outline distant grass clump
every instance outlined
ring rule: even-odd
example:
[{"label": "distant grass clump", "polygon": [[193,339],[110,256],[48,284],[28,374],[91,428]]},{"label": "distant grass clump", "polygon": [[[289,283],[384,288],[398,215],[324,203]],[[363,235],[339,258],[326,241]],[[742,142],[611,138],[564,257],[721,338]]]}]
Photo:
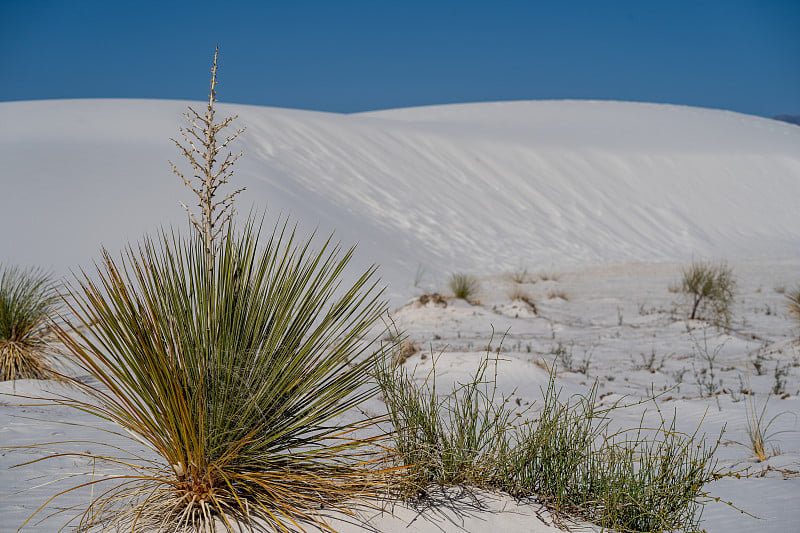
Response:
[{"label": "distant grass clump", "polygon": [[519,284],[523,284],[531,282],[531,278],[527,268],[523,267],[513,271],[509,275],[509,279],[514,283]]},{"label": "distant grass clump", "polygon": [[420,387],[407,369],[384,364],[376,372],[395,433],[396,462],[404,469],[398,492],[406,498],[427,497],[432,486],[463,484],[503,491],[517,497],[537,497],[556,512],[584,518],[602,526],[623,532],[696,531],[703,505],[710,499],[702,487],[719,476],[714,455],[718,442],[708,445],[697,433],[689,435],[677,431],[674,416],[669,423],[662,416],[654,428],[645,429],[643,417],[639,427],[610,433],[609,413],[622,407],[597,408],[597,386],[586,395],[562,399],[552,374],[536,419],[526,423],[497,392],[496,381],[487,373],[493,361],[486,356],[471,379],[444,394],[437,391],[435,370]]},{"label": "distant grass clump", "polygon": [[569,296],[565,291],[561,290],[552,289],[547,292],[547,299],[560,299],[565,301],[569,301]]},{"label": "distant grass clump", "polygon": [[514,287],[509,293],[509,297],[512,302],[521,302],[528,306],[530,310],[536,313],[537,309],[535,302],[532,296],[526,291],[518,287]]},{"label": "distant grass clump", "polygon": [[732,270],[725,262],[718,263],[694,262],[688,267],[683,269],[680,282],[680,290],[689,300],[689,318],[693,320],[697,318],[705,318],[717,325],[727,327],[730,323],[734,298],[736,289],[736,282]]},{"label": "distant grass clump", "polygon": [[456,298],[468,300],[477,294],[480,289],[480,284],[477,278],[471,275],[459,272],[451,274],[448,283],[450,289]]},{"label": "distant grass clump", "polygon": [[52,364],[46,353],[48,346],[48,320],[58,309],[60,300],[55,285],[48,274],[37,268],[23,269],[18,267],[0,266],[0,381],[23,379],[46,379],[55,377]]},{"label": "distant grass clump", "polygon": [[795,320],[800,324],[800,285],[794,289],[789,291],[785,295],[785,301],[788,312],[791,318]]}]

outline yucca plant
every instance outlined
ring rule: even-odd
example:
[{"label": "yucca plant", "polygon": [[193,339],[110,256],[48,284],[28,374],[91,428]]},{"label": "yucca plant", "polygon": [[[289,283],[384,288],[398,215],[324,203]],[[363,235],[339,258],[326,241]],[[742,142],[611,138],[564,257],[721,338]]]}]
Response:
[{"label": "yucca plant", "polygon": [[34,268],[24,269],[13,266],[0,266],[0,381],[20,379],[44,379],[57,377],[52,362],[47,355],[48,320],[51,315],[58,310],[60,300],[57,293],[55,284],[47,273],[40,269]]},{"label": "yucca plant", "polygon": [[298,241],[286,222],[275,227],[262,246],[262,224],[250,219],[238,230],[235,225],[233,200],[244,188],[221,197],[220,187],[229,182],[237,156],[223,151],[243,130],[223,138],[221,133],[236,117],[215,121],[217,51],[214,56],[208,104],[204,115],[188,108],[189,128],[180,129],[184,143],[174,141],[192,167],[188,178],[173,164],[173,170],[198,199],[199,212],[187,210],[193,231],[190,237],[164,231],[154,238],[146,238],[117,260],[105,251],[96,272],[82,274],[69,288],[67,302],[71,315],[53,328],[65,350],[92,380],[72,380],[84,396],[63,396],[53,399],[117,424],[152,452],[145,457],[122,445],[114,456],[80,451],[73,455],[123,466],[125,472],[101,476],[52,497],[91,485],[94,497],[87,509],[76,518],[79,531],[98,527],[136,531],[200,531],[252,529],[298,531],[309,520],[327,529],[318,510],[334,507],[350,513],[344,501],[374,495],[385,486],[380,469],[372,467],[376,458],[374,420],[347,414],[377,390],[368,372],[391,344],[372,342],[383,336],[382,318],[386,310],[372,267],[350,284],[343,282],[353,249],[344,250],[329,238],[315,251],[312,237]]},{"label": "yucca plant", "polygon": [[[56,327],[57,336],[81,368],[100,383],[96,386],[74,381],[89,400],[63,398],[59,401],[117,423],[156,453],[157,460],[125,461],[80,452],[85,457],[122,462],[133,471],[92,481],[108,485],[79,518],[80,531],[97,526],[166,531],[233,529],[238,525],[280,531],[300,530],[304,521],[321,521],[317,509],[338,506],[347,499],[376,495],[381,486],[372,464],[372,439],[357,438],[358,431],[373,421],[343,422],[337,420],[375,392],[368,370],[384,349],[369,341],[384,332],[371,330],[385,310],[370,269],[348,288],[342,289],[342,276],[352,253],[328,241],[316,252],[308,241],[299,243],[285,224],[275,229],[262,250],[258,246],[260,225],[248,222],[239,234],[232,225],[220,245],[211,281],[205,266],[205,242],[198,232],[187,238],[165,233],[129,249],[126,256],[117,262],[107,252],[95,275],[84,275],[71,290],[70,308],[76,318]],[[209,330],[208,312],[214,317]]]}]

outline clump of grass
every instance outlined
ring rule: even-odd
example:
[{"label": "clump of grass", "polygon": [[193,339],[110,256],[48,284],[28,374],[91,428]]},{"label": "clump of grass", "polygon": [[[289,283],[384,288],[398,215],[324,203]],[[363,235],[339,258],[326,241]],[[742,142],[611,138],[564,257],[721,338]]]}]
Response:
[{"label": "clump of grass", "polygon": [[565,301],[569,301],[569,296],[565,291],[552,289],[547,292],[547,299],[560,299]]},{"label": "clump of grass", "polygon": [[789,315],[799,323],[800,323],[800,285],[798,287],[790,291],[785,294],[785,301],[786,305]]},{"label": "clump of grass", "polygon": [[[791,414],[790,412],[786,411],[779,413],[768,419],[766,417],[766,413],[769,401],[769,395],[761,406],[757,406],[753,399],[753,395],[749,395],[747,406],[747,423],[746,430],[749,441],[749,448],[760,463],[769,458],[767,447],[772,440],[778,435],[789,431],[774,431],[770,432],[770,428],[777,419],[784,415]],[[771,451],[772,455],[776,455],[776,448],[772,447]]]},{"label": "clump of grass", "polygon": [[512,302],[518,301],[523,303],[529,307],[532,312],[537,313],[537,308],[534,300],[532,296],[527,292],[519,287],[514,287],[509,293],[509,297]]},{"label": "clump of grass", "polygon": [[703,316],[715,324],[727,327],[730,322],[736,287],[736,282],[731,268],[725,263],[694,262],[688,267],[683,269],[680,284],[680,291],[689,299],[689,318],[693,320],[699,317]]},{"label": "clump of grass", "polygon": [[539,275],[539,279],[542,281],[556,281],[556,282],[560,280],[560,275],[554,272],[541,272]]},{"label": "clump of grass", "polygon": [[675,415],[668,422],[658,410],[660,423],[646,430],[643,415],[639,426],[611,434],[609,430],[610,413],[623,407],[598,408],[596,384],[586,395],[578,395],[562,401],[553,370],[536,420],[522,422],[524,413],[511,410],[511,403],[497,393],[496,381],[487,370],[498,362],[487,355],[473,376],[441,397],[437,391],[435,368],[421,387],[404,368],[380,366],[377,374],[394,430],[396,461],[403,470],[400,494],[411,499],[426,496],[431,485],[465,484],[502,491],[518,497],[537,497],[557,512],[582,517],[602,526],[623,532],[646,531],[696,530],[704,503],[710,499],[702,487],[719,476],[713,457],[719,440],[709,446],[699,434],[683,434],[676,429]]},{"label": "clump of grass", "polygon": [[401,341],[395,357],[395,363],[399,365],[403,364],[411,357],[412,357],[420,351],[414,342],[404,340]]},{"label": "clump of grass", "polygon": [[459,272],[451,274],[448,282],[448,286],[456,298],[468,300],[477,294],[480,289],[480,284],[477,278],[471,275],[464,273]]},{"label": "clump of grass", "polygon": [[[278,531],[294,530],[300,522],[317,520],[317,508],[341,505],[350,498],[376,494],[380,487],[365,450],[369,440],[357,439],[354,432],[372,420],[339,424],[335,419],[377,392],[367,372],[382,349],[369,342],[370,329],[384,313],[370,270],[344,291],[338,286],[351,254],[328,242],[315,252],[309,242],[295,244],[295,234],[284,226],[276,228],[263,249],[258,248],[259,227],[249,222],[238,235],[232,225],[221,241],[211,278],[207,277],[205,241],[198,232],[188,239],[164,234],[131,249],[119,264],[107,253],[94,276],[84,275],[72,289],[70,307],[76,319],[56,328],[56,335],[83,370],[100,382],[99,387],[75,380],[89,400],[63,398],[59,401],[117,423],[156,453],[158,460],[124,460],[133,471],[92,481],[91,485],[108,485],[78,519],[81,530],[93,527],[152,527],[160,531],[207,530],[217,523],[232,531],[236,522],[252,527],[256,519]],[[94,460],[122,460],[77,453]]]},{"label": "clump of grass", "polygon": [[513,271],[509,275],[509,279],[513,282],[517,284],[522,284],[530,282],[531,280],[529,273],[527,268],[523,267]]},{"label": "clump of grass", "polygon": [[592,350],[585,352],[583,358],[580,362],[573,355],[573,345],[571,342],[568,346],[559,341],[557,345],[551,348],[550,353],[554,357],[553,364],[553,370],[559,365],[568,372],[574,372],[581,373],[588,376],[588,371],[590,366],[592,355]]},{"label": "clump of grass", "polygon": [[48,323],[50,317],[58,311],[60,300],[54,283],[46,272],[36,268],[24,269],[12,266],[0,266],[0,381],[23,379],[47,379],[56,377],[52,361],[47,357],[49,328]]},{"label": "clump of grass", "polygon": [[603,409],[597,407],[597,384],[585,395],[579,395],[563,400],[551,377],[538,419],[523,426],[509,461],[509,491],[516,496],[536,496],[558,512],[580,516],[606,528],[628,532],[696,530],[704,503],[710,499],[703,489],[704,485],[718,478],[717,464],[713,457],[719,442],[709,445],[696,433],[688,435],[677,431],[675,414],[669,422],[662,416],[654,429],[644,429],[644,414],[639,426],[609,434],[609,415],[618,405]]},{"label": "clump of grass", "polygon": [[425,497],[431,486],[464,485],[491,488],[496,485],[503,466],[496,459],[507,454],[509,446],[507,435],[512,414],[499,399],[495,379],[488,379],[487,373],[494,362],[488,355],[480,363],[473,377],[465,383],[457,383],[448,394],[440,396],[437,388],[435,363],[424,384],[418,385],[411,370],[385,363],[377,366],[375,374],[387,406],[388,415],[392,425],[395,450],[394,458],[403,471],[399,481],[394,487],[401,497],[410,498]]}]

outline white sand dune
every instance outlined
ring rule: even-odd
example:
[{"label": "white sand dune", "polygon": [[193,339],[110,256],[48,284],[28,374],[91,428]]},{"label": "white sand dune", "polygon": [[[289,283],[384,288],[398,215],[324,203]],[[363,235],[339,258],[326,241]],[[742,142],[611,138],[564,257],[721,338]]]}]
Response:
[{"label": "white sand dune", "polygon": [[[544,101],[452,105],[344,115],[237,105],[219,105],[219,114],[236,114],[247,129],[236,146],[246,154],[237,164],[234,180],[247,187],[238,209],[266,212],[267,225],[287,213],[306,231],[335,232],[343,244],[360,243],[353,271],[377,261],[394,306],[393,319],[422,350],[407,362],[425,374],[431,365],[420,353],[441,353],[439,370],[444,384],[465,378],[493,340],[508,330],[497,382],[501,392],[535,404],[547,375],[540,365],[558,363],[555,347],[567,347],[577,363],[588,359],[587,373],[561,371],[557,381],[568,393],[585,391],[594,379],[609,402],[625,395],[640,399],[653,390],[669,390],[664,412],[678,412],[681,430],[692,431],[699,424],[713,438],[728,424],[718,457],[726,469],[743,469],[755,477],[719,481],[711,487],[712,495],[733,501],[764,520],[751,519],[723,504],[709,504],[703,525],[711,533],[786,532],[800,522],[800,425],[795,415],[800,409],[800,352],[795,325],[785,313],[782,292],[800,281],[800,127],[730,112],[665,105],[582,101]],[[0,262],[51,267],[58,275],[91,265],[102,245],[115,251],[164,225],[188,227],[178,200],[192,201],[166,160],[183,164],[169,138],[177,136],[187,102],[131,100],[58,100],[0,104]],[[469,497],[453,507],[430,508],[425,514],[402,505],[370,522],[375,531],[397,531],[552,531],[553,525],[539,507],[484,494],[485,509],[471,508]],[[678,297],[667,290],[688,259],[729,258],[740,283],[731,331],[684,320]],[[54,489],[38,476],[85,472],[89,465],[65,459],[11,471],[21,456],[0,451],[0,531],[13,531]],[[61,408],[9,406],[18,401],[0,396],[0,445],[23,445],[32,441],[107,438],[81,426],[89,419]],[[782,414],[774,425],[773,458],[757,464],[746,447],[744,386],[756,392],[761,403],[776,386],[778,369],[785,371],[782,394],[771,396],[768,417]],[[481,276],[480,306],[450,299],[445,309],[407,304],[423,290],[446,292],[445,277],[452,271],[469,271]],[[699,394],[704,349],[719,352],[716,370],[723,394],[705,398]],[[533,278],[521,287],[537,302],[538,313],[508,300],[514,285],[503,273],[527,268]],[[615,414],[615,425],[638,424],[641,411]],[[36,395],[43,385],[24,382],[20,389]],[[369,530],[360,525],[337,524],[343,532]],[[545,282],[534,275],[547,270],[561,275]],[[762,356],[763,374],[753,373],[754,358]],[[80,506],[86,493],[61,502]],[[42,524],[40,531],[53,531],[58,519]],[[375,399],[366,408],[378,412],[383,405]],[[656,367],[643,368],[650,353]]]},{"label": "white sand dune", "polygon": [[[420,264],[432,271],[471,270],[488,273],[524,264],[539,268],[611,261],[685,260],[689,257],[797,254],[800,250],[800,127],[730,112],[664,105],[581,101],[542,101],[439,106],[349,115],[220,104],[219,113],[240,115],[239,125],[248,127],[237,147],[246,153],[236,168],[236,182],[248,187],[239,209],[268,210],[268,220],[287,212],[306,227],[332,231],[345,243],[359,242],[361,263],[378,262],[395,295],[408,284]],[[53,101],[0,103],[0,180],[0,223],[6,230],[0,248],[0,261],[53,266],[60,274],[97,256],[100,243],[114,250],[163,224],[186,225],[178,200],[192,201],[166,162],[183,163],[169,138],[177,136],[187,102],[128,100],[59,100]]]}]

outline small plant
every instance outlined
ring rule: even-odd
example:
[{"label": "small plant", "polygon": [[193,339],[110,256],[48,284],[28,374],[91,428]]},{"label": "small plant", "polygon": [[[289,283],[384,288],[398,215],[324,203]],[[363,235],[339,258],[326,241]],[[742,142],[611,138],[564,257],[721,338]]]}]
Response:
[{"label": "small plant", "polygon": [[405,340],[400,342],[399,349],[395,357],[395,363],[399,365],[405,364],[406,360],[418,353],[419,351],[418,347],[412,342]]},{"label": "small plant", "polygon": [[618,404],[604,409],[597,409],[597,383],[584,395],[577,395],[563,401],[552,376],[547,390],[543,391],[543,403],[538,413],[538,419],[524,425],[518,430],[509,462],[507,483],[511,494],[518,497],[535,496],[557,512],[580,516],[605,528],[628,532],[697,530],[704,503],[711,499],[702,487],[720,476],[714,456],[719,441],[709,446],[699,434],[683,434],[676,429],[676,415],[668,422],[658,409],[660,423],[650,429],[645,429],[643,414],[639,426],[609,434],[610,412],[624,408]]},{"label": "small plant", "polygon": [[651,354],[640,353],[640,362],[638,363],[634,362],[634,370],[645,370],[651,373],[660,372],[664,367],[666,356],[658,358],[656,354],[655,348],[653,348],[650,353]]},{"label": "small plant", "polygon": [[579,362],[573,355],[573,345],[566,346],[560,342],[556,346],[551,349],[550,354],[554,356],[554,367],[559,364],[566,372],[576,372],[587,376],[592,356],[592,350],[586,352],[583,359]]},{"label": "small plant", "polygon": [[695,262],[683,270],[680,285],[680,290],[689,300],[690,307],[689,318],[693,320],[703,315],[717,325],[726,326],[730,323],[731,315],[731,309],[734,299],[736,284],[732,270],[724,262],[716,264],[699,262]]},{"label": "small plant", "polygon": [[560,299],[565,301],[569,301],[569,297],[566,292],[562,290],[558,290],[552,289],[547,292],[547,299]]},{"label": "small plant", "polygon": [[[704,329],[703,340],[701,345],[699,341],[694,340],[694,360],[692,363],[692,367],[696,383],[701,397],[709,397],[714,395],[723,388],[723,382],[722,378],[717,379],[717,375],[718,369],[716,364],[716,360],[720,352],[724,346],[724,343],[719,345],[712,349],[708,345],[707,333]],[[701,363],[699,370],[695,363],[698,359]]]},{"label": "small plant", "polygon": [[763,346],[756,351],[755,357],[751,361],[752,364],[758,376],[764,375],[766,371],[766,362],[765,347]]},{"label": "small plant", "polygon": [[467,300],[476,295],[480,288],[480,284],[476,277],[463,273],[453,273],[450,277],[448,285],[456,298]]},{"label": "small plant", "polygon": [[412,372],[398,366],[384,363],[377,366],[375,374],[387,406],[388,415],[393,428],[395,462],[402,468],[401,481],[394,487],[401,497],[413,499],[426,496],[431,485],[443,486],[464,484],[479,487],[490,488],[496,483],[502,466],[497,460],[506,455],[509,445],[507,436],[512,413],[497,393],[496,381],[486,375],[492,365],[496,374],[497,360],[492,360],[488,352],[468,382],[455,384],[451,391],[441,396],[437,388],[435,362],[423,386],[417,385]]},{"label": "small plant", "polygon": [[509,297],[512,302],[515,301],[521,302],[527,305],[533,313],[537,313],[537,308],[535,302],[531,296],[525,291],[518,287],[516,287],[509,292]]},{"label": "small plant", "polygon": [[785,301],[788,312],[791,318],[795,320],[800,324],[800,285],[798,287],[788,292],[785,296]]},{"label": "small plant", "polygon": [[[768,395],[762,406],[757,406],[750,394],[747,406],[747,423],[746,430],[749,441],[749,448],[760,463],[768,459],[767,450],[768,444],[778,435],[790,431],[769,431],[774,422],[783,415],[793,414],[787,411],[776,414],[772,418],[766,419],[766,413],[769,401]],[[777,448],[772,447],[772,455],[777,455]]]},{"label": "small plant", "polygon": [[556,282],[560,280],[560,275],[556,273],[552,272],[543,272],[539,274],[539,279],[542,281],[556,281]]},{"label": "small plant", "polygon": [[55,378],[53,364],[46,354],[48,347],[48,319],[58,311],[60,299],[50,276],[37,268],[25,269],[0,265],[0,381],[23,379],[42,379]]},{"label": "small plant", "polygon": [[791,364],[781,365],[779,361],[776,361],[774,373],[774,382],[772,392],[775,395],[783,395],[786,391],[786,386],[787,378],[790,372]]},{"label": "small plant", "polygon": [[489,366],[499,364],[487,354],[473,376],[441,397],[437,391],[435,369],[421,387],[404,368],[391,365],[378,366],[377,375],[394,430],[395,458],[400,474],[399,495],[413,499],[427,497],[431,485],[468,485],[503,491],[520,498],[534,496],[554,511],[587,519],[603,527],[621,531],[696,531],[704,503],[711,499],[702,487],[720,476],[713,458],[718,442],[709,446],[697,433],[689,435],[676,431],[674,415],[670,423],[662,417],[654,429],[644,429],[644,417],[637,428],[609,433],[610,413],[620,405],[598,410],[596,383],[586,396],[578,395],[563,401],[552,370],[536,420],[524,421],[529,408],[517,413],[508,398],[497,398],[496,380],[489,375]]},{"label": "small plant", "polygon": [[514,271],[509,274],[511,281],[517,284],[522,284],[527,283],[531,281],[529,274],[528,269],[523,267]]}]

